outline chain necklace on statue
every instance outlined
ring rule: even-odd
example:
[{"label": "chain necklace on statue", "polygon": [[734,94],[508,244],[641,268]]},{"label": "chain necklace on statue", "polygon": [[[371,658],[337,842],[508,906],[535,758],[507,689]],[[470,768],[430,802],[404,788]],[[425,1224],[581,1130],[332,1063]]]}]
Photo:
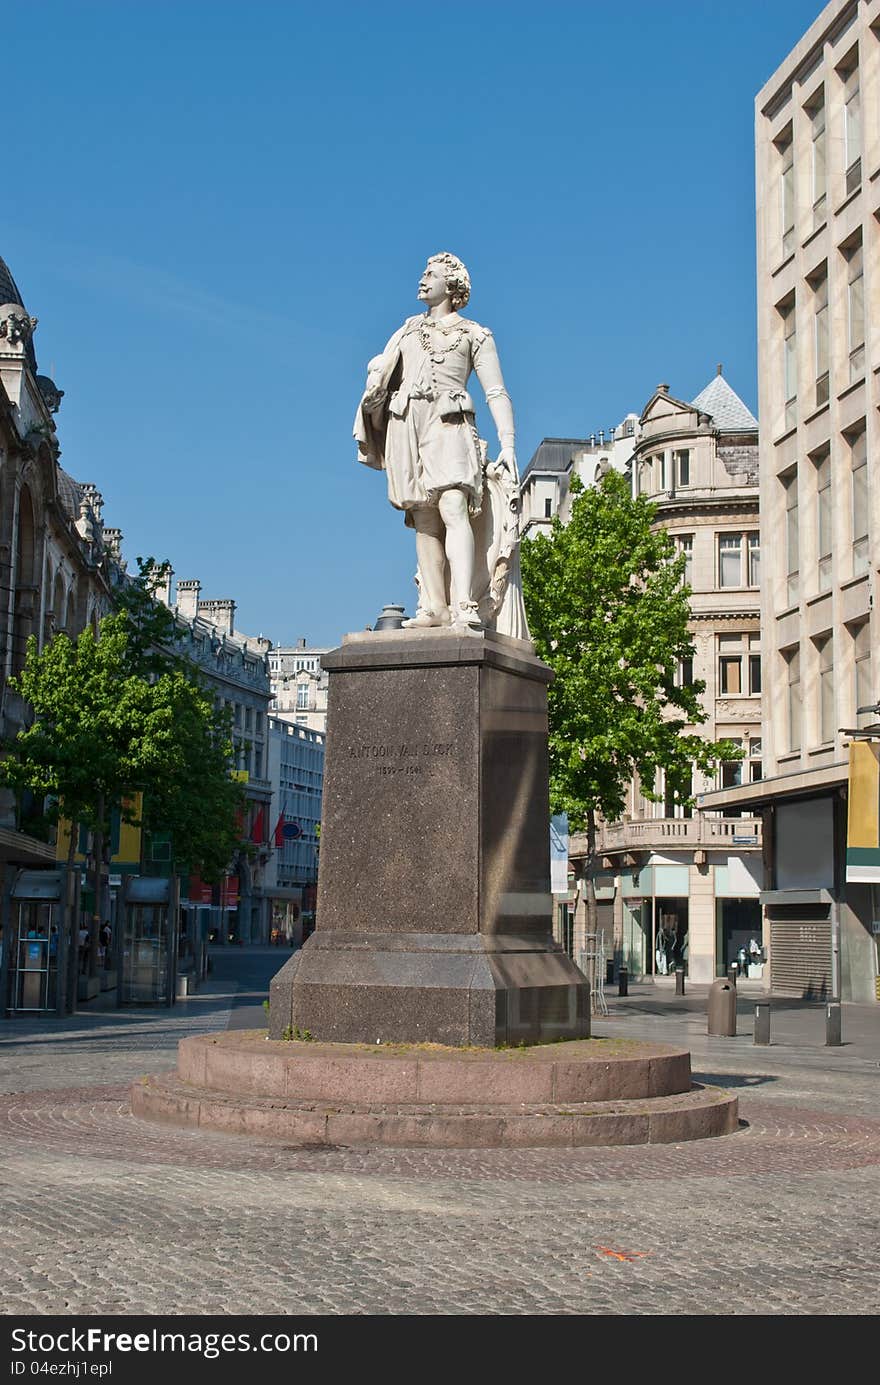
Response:
[{"label": "chain necklace on statue", "polygon": [[[434,364],[442,364],[446,355],[456,350],[466,335],[465,329],[457,323],[449,327],[443,327],[426,315],[420,320],[418,330],[420,343],[424,351],[429,354]],[[454,339],[449,344],[441,345],[430,335],[429,326],[435,331],[441,333],[443,337],[448,337],[455,333]]]}]

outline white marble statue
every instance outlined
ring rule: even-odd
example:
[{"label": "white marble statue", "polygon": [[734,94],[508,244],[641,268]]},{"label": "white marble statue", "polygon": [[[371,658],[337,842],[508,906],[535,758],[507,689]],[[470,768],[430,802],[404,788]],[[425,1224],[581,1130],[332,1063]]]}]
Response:
[{"label": "white marble statue", "polygon": [[[387,472],[389,500],[416,532],[419,599],[416,615],[404,624],[415,627],[451,626],[459,631],[492,628],[519,638],[529,638],[518,579],[519,499],[513,409],[504,385],[494,338],[488,329],[458,313],[470,296],[470,278],[461,260],[446,252],[431,257],[421,278],[418,295],[428,311],[406,320],[380,354],[369,362],[366,388],[354,422],[360,462]],[[489,463],[475,424],[474,404],[466,388],[472,372],[477,374],[498,432],[500,450],[497,460]]]}]

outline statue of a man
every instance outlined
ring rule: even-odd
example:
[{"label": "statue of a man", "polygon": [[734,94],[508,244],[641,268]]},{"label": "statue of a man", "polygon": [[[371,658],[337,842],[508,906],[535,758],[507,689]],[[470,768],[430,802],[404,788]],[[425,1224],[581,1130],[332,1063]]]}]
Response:
[{"label": "statue of a man", "polygon": [[405,523],[415,529],[420,593],[417,614],[404,624],[417,627],[446,626],[481,630],[483,623],[475,593],[475,539],[472,521],[482,512],[484,486],[484,454],[475,424],[474,404],[466,388],[473,370],[480,382],[498,432],[500,450],[495,467],[506,469],[512,483],[516,482],[514,411],[504,385],[493,336],[488,329],[458,314],[470,296],[470,279],[463,262],[446,252],[431,256],[421,277],[418,294],[428,311],[408,319],[391,338],[381,355],[369,362],[366,389],[358,409],[354,431],[359,447],[359,461],[387,472],[389,500],[405,513]]}]

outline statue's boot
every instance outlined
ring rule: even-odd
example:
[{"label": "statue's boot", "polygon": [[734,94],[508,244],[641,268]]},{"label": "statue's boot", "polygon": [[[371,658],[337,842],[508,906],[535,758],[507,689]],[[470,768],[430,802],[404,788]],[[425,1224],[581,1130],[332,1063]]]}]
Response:
[{"label": "statue's boot", "polygon": [[406,619],[402,622],[403,628],[428,628],[448,625],[450,621],[448,608],[436,613],[423,609],[419,609],[414,617]]},{"label": "statue's boot", "polygon": [[462,601],[453,610],[452,624],[454,629],[474,630],[478,631],[483,629],[483,622],[480,616],[477,604],[472,601]]}]

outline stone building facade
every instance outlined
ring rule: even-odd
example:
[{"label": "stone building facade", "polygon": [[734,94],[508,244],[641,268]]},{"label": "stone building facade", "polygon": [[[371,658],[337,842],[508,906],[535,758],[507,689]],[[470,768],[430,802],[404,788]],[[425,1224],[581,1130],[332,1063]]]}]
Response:
[{"label": "stone building facade", "polygon": [[523,537],[533,537],[537,532],[548,532],[556,515],[565,523],[570,512],[571,498],[571,478],[576,475],[586,485],[591,485],[610,468],[624,474],[628,472],[638,433],[638,416],[631,413],[615,429],[601,430],[584,439],[548,437],[543,439],[525,468],[521,484],[522,512],[521,522]]},{"label": "stone building facade", "polygon": [[327,716],[328,676],[321,666],[321,658],[330,648],[309,646],[305,639],[301,639],[293,646],[280,646],[273,648],[269,654],[269,668],[272,692],[272,714],[278,719],[313,731],[326,732]]},{"label": "stone building facade", "polygon": [[[633,489],[657,505],[657,523],[685,556],[695,654],[678,672],[683,682],[705,681],[706,723],[687,729],[710,739],[732,739],[742,748],[744,760],[721,767],[729,781],[758,778],[762,772],[757,421],[720,372],[691,403],[672,397],[666,384],[658,386],[641,415],[632,464]],[[608,952],[627,965],[631,975],[665,975],[681,963],[694,981],[707,982],[723,972],[752,941],[761,944],[761,824],[753,818],[727,818],[676,805],[661,782],[650,787],[660,798],[653,802],[633,782],[623,822],[600,824],[594,875]],[[575,835],[570,851],[580,873],[586,864],[586,840]],[[700,782],[693,785],[695,794],[716,785]],[[583,903],[575,922],[586,925]],[[752,975],[764,975],[756,961]]]},{"label": "stone building facade", "polygon": [[706,804],[761,814],[767,840],[767,878],[763,901],[773,989],[785,993],[866,1001],[878,996],[878,886],[846,882],[845,859],[849,730],[877,723],[878,675],[877,635],[880,553],[880,0],[832,0],[756,97],[757,254],[761,439],[761,525],[765,555],[762,621],[764,644],[764,780],[706,798]]},{"label": "stone building facade", "polygon": [[205,899],[206,887],[194,880],[190,902],[212,907],[212,929],[218,942],[260,943],[268,940],[271,927],[270,895],[266,888],[266,873],[273,856],[271,833],[272,782],[270,778],[268,716],[271,697],[268,660],[270,641],[234,630],[236,604],[231,598],[202,598],[199,579],[179,580],[173,589],[173,572],[169,569],[156,595],[176,613],[180,650],[194,662],[219,703],[230,709],[236,772],[246,790],[246,807],[242,827],[243,849],[237,852],[226,881]]},{"label": "stone building facade", "polygon": [[[762,770],[757,421],[719,372],[692,403],[673,398],[667,385],[659,386],[640,416],[628,415],[608,441],[544,440],[526,470],[523,482],[525,531],[531,535],[570,513],[570,477],[576,473],[591,485],[611,466],[630,476],[635,494],[645,494],[657,507],[657,521],[686,555],[696,657],[678,672],[681,679],[705,681],[706,724],[693,729],[711,739],[731,738],[743,747],[744,762],[724,768],[725,778],[757,778]],[[753,940],[761,943],[761,821],[683,809],[667,799],[663,783],[650,787],[661,796],[655,803],[634,782],[622,822],[600,824],[593,874],[606,957],[627,965],[631,975],[667,974],[682,961],[694,980],[711,981]],[[557,896],[557,934],[578,960],[586,951],[586,912],[583,875],[588,866],[585,837],[575,834],[570,840],[569,890]],[[717,786],[695,782],[694,792]]]},{"label": "stone building facade", "polygon": [[[59,464],[60,449],[55,420],[63,394],[49,377],[39,374],[33,338],[37,320],[29,315],[8,265],[0,258],[0,647],[0,738],[11,741],[25,724],[26,708],[8,680],[22,669],[29,637],[34,635],[40,649],[60,630],[75,638],[88,623],[95,627],[110,605],[109,592],[123,570],[115,530],[103,528],[103,499],[93,484],[76,482]],[[55,832],[42,817],[41,805],[25,803],[19,811],[9,790],[0,789],[0,864],[13,868],[55,864]]]},{"label": "stone building facade", "polygon": [[275,941],[298,945],[302,940],[304,927],[313,926],[316,896],[325,742],[325,733],[270,715],[268,721],[269,776],[272,786],[273,854],[266,872],[265,889],[270,900],[271,928]]}]

